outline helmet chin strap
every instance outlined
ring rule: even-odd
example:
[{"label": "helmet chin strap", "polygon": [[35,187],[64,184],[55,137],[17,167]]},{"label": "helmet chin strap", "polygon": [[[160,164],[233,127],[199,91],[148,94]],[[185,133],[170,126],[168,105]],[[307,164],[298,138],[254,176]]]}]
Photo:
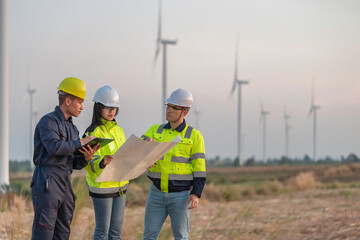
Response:
[{"label": "helmet chin strap", "polygon": [[185,108],[183,108],[178,119],[177,118],[176,123],[181,117],[183,113]]}]

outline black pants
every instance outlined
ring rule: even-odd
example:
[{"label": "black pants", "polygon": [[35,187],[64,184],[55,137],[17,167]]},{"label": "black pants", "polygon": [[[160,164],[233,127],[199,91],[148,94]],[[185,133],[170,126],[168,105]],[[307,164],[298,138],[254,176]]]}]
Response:
[{"label": "black pants", "polygon": [[71,187],[70,176],[59,177],[45,171],[40,171],[33,179],[31,191],[32,195],[34,210],[34,220],[32,230],[32,240],[49,240],[54,239],[58,240],[69,239],[70,235],[70,227],[74,212],[76,195],[74,195]]}]

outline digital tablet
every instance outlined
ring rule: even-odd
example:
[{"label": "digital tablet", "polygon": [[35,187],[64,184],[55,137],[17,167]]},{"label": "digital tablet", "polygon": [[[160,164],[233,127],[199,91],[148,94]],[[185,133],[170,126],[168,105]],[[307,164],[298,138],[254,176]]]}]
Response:
[{"label": "digital tablet", "polygon": [[[80,147],[80,149],[83,147],[85,147],[89,145],[92,149],[96,144],[100,143],[100,147],[102,147],[113,141],[115,139],[105,138],[101,138],[95,137],[95,138],[89,141]],[[80,154],[82,153],[80,152],[78,148],[74,153],[75,155]]]}]

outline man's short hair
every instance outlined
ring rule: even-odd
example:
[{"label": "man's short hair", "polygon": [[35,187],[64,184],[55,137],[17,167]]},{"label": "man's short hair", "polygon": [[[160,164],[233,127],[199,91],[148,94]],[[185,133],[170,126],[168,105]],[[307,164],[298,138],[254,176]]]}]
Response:
[{"label": "man's short hair", "polygon": [[77,97],[61,90],[58,90],[58,92],[59,106],[60,106],[65,102],[66,98],[70,98],[72,100],[76,99]]}]

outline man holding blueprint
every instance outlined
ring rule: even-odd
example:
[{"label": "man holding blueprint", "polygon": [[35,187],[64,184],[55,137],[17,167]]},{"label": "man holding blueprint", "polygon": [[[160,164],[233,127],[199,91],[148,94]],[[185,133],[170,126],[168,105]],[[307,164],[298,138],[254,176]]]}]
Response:
[{"label": "man holding blueprint", "polygon": [[193,103],[193,98],[190,92],[182,89],[178,89],[172,93],[166,101],[167,108],[166,113],[167,124],[156,124],[149,128],[147,132],[141,138],[145,140],[159,142],[170,142],[177,138],[181,138],[180,142],[171,149],[150,168],[148,172],[148,177],[153,181],[148,197],[145,210],[144,231],[143,239],[157,239],[163,224],[168,215],[170,215],[174,239],[188,239],[190,210],[197,207],[206,181],[205,152],[203,137],[199,131],[186,124],[184,119]]}]

